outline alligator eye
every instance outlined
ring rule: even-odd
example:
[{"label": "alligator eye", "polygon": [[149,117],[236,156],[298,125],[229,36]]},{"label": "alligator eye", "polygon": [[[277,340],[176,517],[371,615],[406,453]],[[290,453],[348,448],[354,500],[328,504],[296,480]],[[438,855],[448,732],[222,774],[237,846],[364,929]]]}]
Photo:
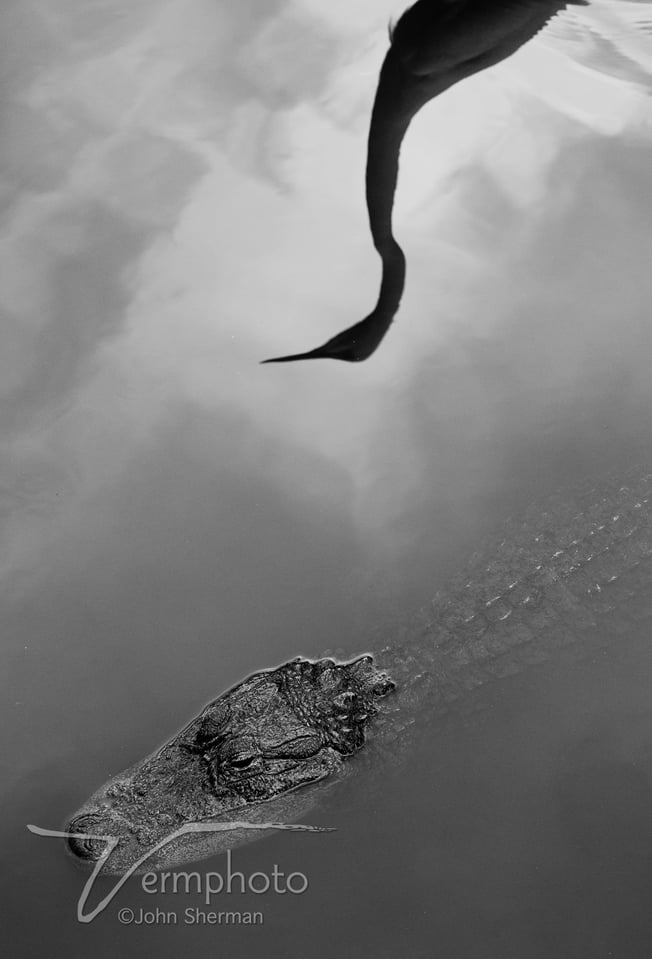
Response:
[{"label": "alligator eye", "polygon": [[234,759],[230,760],[229,765],[232,767],[239,769],[243,769],[248,767],[255,761],[256,757],[254,756],[249,756],[238,759]]}]

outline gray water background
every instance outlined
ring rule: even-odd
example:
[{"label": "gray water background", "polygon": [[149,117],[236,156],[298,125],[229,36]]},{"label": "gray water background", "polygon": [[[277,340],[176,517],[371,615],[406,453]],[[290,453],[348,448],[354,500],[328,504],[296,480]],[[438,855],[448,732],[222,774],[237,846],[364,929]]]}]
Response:
[{"label": "gray water background", "polygon": [[[9,94],[2,145],[3,240],[10,255],[2,289],[2,657],[7,686],[3,709],[3,922],[12,955],[313,956],[644,957],[650,955],[651,657],[646,602],[617,614],[630,625],[628,640],[609,645],[609,621],[587,659],[533,670],[481,692],[482,710],[441,720],[419,717],[427,738],[379,782],[363,765],[306,818],[338,827],[328,835],[282,834],[234,851],[234,865],[243,872],[302,871],[310,886],[301,896],[233,896],[226,908],[264,911],[263,927],[121,926],[119,906],[182,910],[200,898],[144,894],[135,879],[90,926],[74,919],[82,878],[55,842],[28,833],[27,822],[55,829],[101,782],[153,749],[225,688],[257,668],[343,646],[364,650],[435,593],[485,536],[498,534],[503,520],[560,487],[650,458],[650,144],[637,124],[611,131],[564,116],[519,87],[518,121],[492,140],[496,163],[469,149],[441,179],[427,125],[416,127],[406,202],[399,217],[411,256],[405,308],[377,359],[363,367],[260,368],[258,359],[322,339],[364,313],[378,273],[365,233],[359,174],[375,51],[382,50],[385,11],[374,10],[375,48],[366,44],[365,14],[334,5],[330,21],[310,4],[226,7],[102,3],[8,4],[1,16],[15,41],[5,69]],[[525,179],[501,184],[498,171],[516,155]],[[221,858],[199,869],[225,869]]]}]

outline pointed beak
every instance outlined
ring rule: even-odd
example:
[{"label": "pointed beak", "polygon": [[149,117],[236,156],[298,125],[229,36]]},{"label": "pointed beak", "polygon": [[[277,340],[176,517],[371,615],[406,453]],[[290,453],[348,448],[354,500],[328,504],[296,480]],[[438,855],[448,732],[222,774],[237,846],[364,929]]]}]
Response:
[{"label": "pointed beak", "polygon": [[271,363],[283,363],[309,359],[330,358],[331,354],[327,351],[326,346],[322,346],[307,352],[268,359],[261,361],[261,365]]}]

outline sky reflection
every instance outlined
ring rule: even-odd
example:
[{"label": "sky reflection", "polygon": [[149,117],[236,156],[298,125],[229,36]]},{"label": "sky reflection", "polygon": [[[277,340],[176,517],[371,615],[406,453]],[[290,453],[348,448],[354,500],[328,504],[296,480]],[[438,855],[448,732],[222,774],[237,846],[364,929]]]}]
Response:
[{"label": "sky reflection", "polygon": [[[22,817],[53,828],[114,770],[140,757],[230,683],[293,654],[370,647],[373,633],[407,617],[507,514],[570,480],[636,459],[649,449],[652,274],[649,265],[652,111],[649,36],[619,35],[619,49],[604,43],[598,28],[642,3],[602,0],[577,16],[595,19],[593,35],[556,27],[490,73],[477,75],[429,105],[416,119],[404,145],[394,227],[408,259],[407,289],[398,318],[378,353],[360,367],[328,362],[281,367],[259,366],[260,359],[316,345],[366,314],[375,300],[380,269],[368,233],[363,186],[367,124],[390,17],[403,7],[387,0],[237,0],[138,0],[7,0],[0,15],[5,37],[0,147],[0,580],[11,746],[5,785],[12,790],[12,868],[34,880]],[[40,851],[52,924],[61,922],[51,890],[74,885],[50,849]],[[569,831],[577,828],[577,794],[565,780],[560,786]],[[353,869],[359,848],[341,839]],[[329,915],[315,897],[315,916]],[[504,753],[500,730],[492,744]]]},{"label": "sky reflection", "polygon": [[[472,408],[480,432],[499,431],[506,389],[483,376],[488,352],[540,404],[574,405],[594,391],[640,401],[648,369],[640,358],[650,345],[643,312],[651,294],[645,251],[646,218],[636,209],[650,182],[645,160],[651,102],[637,87],[574,65],[555,34],[537,41],[490,74],[473,78],[427,108],[416,120],[404,148],[396,227],[408,253],[408,290],[388,348],[363,369],[260,370],[256,361],[285,344],[313,343],[363,314],[374,296],[378,266],[367,236],[361,184],[367,116],[391,5],[318,8],[312,2],[281,4],[142,3],[129,10],[113,3],[82,4],[70,1],[53,10],[46,3],[10,7],[4,16],[32,58],[9,70],[14,96],[5,116],[2,324],[2,445],[14,472],[68,477],[52,491],[51,513],[61,518],[69,500],[105,488],[170,415],[196,408],[221,420],[227,410],[243,414],[247,432],[271,436],[280,446],[267,477],[306,490],[305,479],[288,469],[285,443],[308,449],[349,475],[351,508],[360,524],[380,522],[369,514],[370,488],[378,485],[378,459],[387,464],[381,514],[399,510],[419,482],[414,440],[384,426],[406,394],[431,408],[446,403],[451,429]],[[427,369],[461,366],[466,377],[456,413],[434,377],[422,396]],[[32,517],[23,536],[15,533],[4,556],[4,570],[28,561],[21,554],[38,547],[38,521]]]}]

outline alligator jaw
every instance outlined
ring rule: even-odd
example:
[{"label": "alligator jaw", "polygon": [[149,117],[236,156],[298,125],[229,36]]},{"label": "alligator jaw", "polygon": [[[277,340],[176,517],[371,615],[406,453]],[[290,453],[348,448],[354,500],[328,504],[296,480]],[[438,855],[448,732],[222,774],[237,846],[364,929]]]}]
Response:
[{"label": "alligator jaw", "polygon": [[[108,781],[71,818],[66,831],[77,834],[67,840],[68,850],[85,866],[95,866],[105,853],[106,843],[97,836],[116,837],[119,841],[102,867],[102,873],[123,873],[174,833],[195,822],[285,822],[301,814],[300,805],[288,796],[300,787],[316,783],[341,769],[345,760],[364,745],[367,728],[378,711],[378,700],[394,689],[394,684],[368,654],[344,664],[327,658],[315,661],[297,658],[277,668],[255,673],[208,705],[183,730],[153,754]],[[217,832],[208,852],[198,852],[197,840],[175,841],[174,862],[179,863],[234,846],[234,830]],[[145,871],[171,864],[165,848],[137,871]],[[237,833],[238,841],[258,835]],[[202,833],[201,848],[206,848],[207,834]]]}]

